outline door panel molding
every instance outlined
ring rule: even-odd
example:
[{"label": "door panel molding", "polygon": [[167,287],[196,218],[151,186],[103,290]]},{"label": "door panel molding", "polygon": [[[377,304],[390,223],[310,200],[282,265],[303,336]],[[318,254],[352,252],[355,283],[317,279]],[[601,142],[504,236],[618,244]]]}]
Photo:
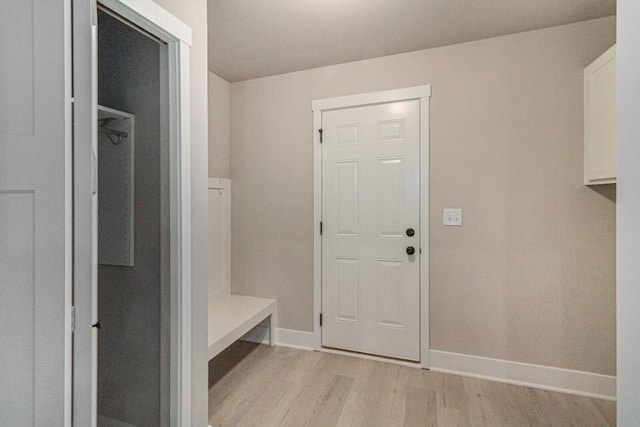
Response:
[{"label": "door panel molding", "polygon": [[70,425],[71,410],[72,276],[71,146],[71,54],[70,30],[71,0],[32,1],[10,0],[0,4],[4,37],[0,49],[0,154],[0,269],[0,334],[3,338],[0,354],[0,425],[22,426],[31,425]]},{"label": "door panel molding", "polygon": [[[322,241],[321,233],[322,211],[322,135],[322,113],[333,110],[412,100],[419,100],[420,129],[419,134],[420,169],[419,185],[420,203],[419,234],[421,254],[419,258],[420,274],[420,364],[422,368],[429,368],[429,162],[429,107],[431,92],[431,85],[414,87],[318,100],[312,102],[313,121],[314,167],[314,293],[313,346],[315,350],[326,351],[322,346],[321,314],[322,310]],[[384,144],[402,143],[404,138],[404,122],[395,120],[382,120],[378,126],[379,143]],[[336,139],[343,144],[358,144],[358,134],[345,128]]]}]

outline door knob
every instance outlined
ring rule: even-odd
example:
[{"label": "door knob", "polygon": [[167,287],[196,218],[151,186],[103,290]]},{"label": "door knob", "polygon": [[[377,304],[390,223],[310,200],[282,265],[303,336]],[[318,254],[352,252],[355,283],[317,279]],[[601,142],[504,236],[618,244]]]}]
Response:
[{"label": "door knob", "polygon": [[408,246],[406,249],[406,253],[409,255],[414,255],[415,253],[415,248],[412,246]]},{"label": "door knob", "polygon": [[406,235],[409,237],[413,237],[415,234],[415,232],[413,228],[408,228],[406,231]]}]

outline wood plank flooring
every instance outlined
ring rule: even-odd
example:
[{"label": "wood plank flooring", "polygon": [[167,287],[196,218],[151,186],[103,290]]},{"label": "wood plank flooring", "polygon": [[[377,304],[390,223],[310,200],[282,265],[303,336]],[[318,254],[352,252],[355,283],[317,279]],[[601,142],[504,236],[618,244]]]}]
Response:
[{"label": "wood plank flooring", "polygon": [[240,341],[230,347],[209,363],[209,421],[212,426],[284,426],[288,427],[315,426],[364,426],[368,427],[421,426],[573,426],[579,427],[615,425],[615,403],[606,401],[411,368],[385,363],[324,353],[261,345]]}]

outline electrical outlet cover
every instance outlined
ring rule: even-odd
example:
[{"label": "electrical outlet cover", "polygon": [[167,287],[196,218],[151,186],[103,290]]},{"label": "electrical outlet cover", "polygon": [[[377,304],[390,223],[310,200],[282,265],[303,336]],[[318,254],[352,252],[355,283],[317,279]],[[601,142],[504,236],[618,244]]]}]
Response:
[{"label": "electrical outlet cover", "polygon": [[456,208],[445,208],[443,212],[443,225],[448,226],[462,226],[462,209]]}]

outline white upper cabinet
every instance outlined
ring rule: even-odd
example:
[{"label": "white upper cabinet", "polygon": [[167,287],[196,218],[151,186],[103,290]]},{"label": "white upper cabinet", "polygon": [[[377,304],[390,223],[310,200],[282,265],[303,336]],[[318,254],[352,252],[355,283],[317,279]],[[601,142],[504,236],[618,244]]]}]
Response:
[{"label": "white upper cabinet", "polygon": [[585,69],[584,74],[584,185],[608,184],[616,182],[616,47],[615,45]]}]

